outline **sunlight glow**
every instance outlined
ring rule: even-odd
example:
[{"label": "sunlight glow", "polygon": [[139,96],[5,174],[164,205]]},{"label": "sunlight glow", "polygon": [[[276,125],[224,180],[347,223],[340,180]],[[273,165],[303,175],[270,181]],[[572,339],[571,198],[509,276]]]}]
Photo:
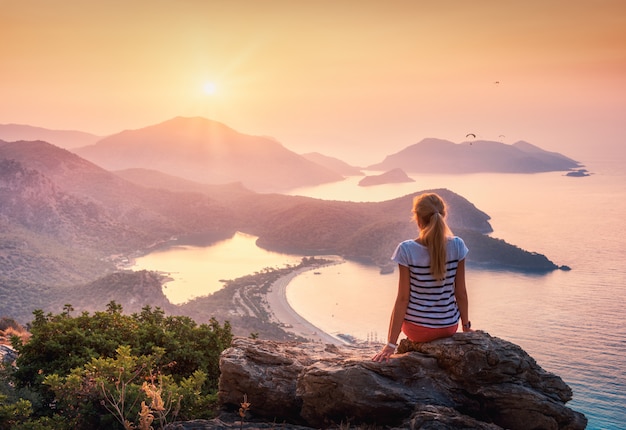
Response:
[{"label": "sunlight glow", "polygon": [[215,94],[216,90],[216,85],[212,82],[205,82],[203,86],[203,92],[208,95],[212,95]]}]

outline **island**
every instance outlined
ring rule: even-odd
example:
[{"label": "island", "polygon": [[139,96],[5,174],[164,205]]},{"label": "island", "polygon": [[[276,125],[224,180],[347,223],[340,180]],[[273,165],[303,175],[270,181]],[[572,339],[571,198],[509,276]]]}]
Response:
[{"label": "island", "polygon": [[574,177],[583,177],[590,176],[590,173],[585,169],[576,169],[578,170],[573,170],[568,172],[565,176]]},{"label": "island", "polygon": [[374,175],[366,176],[358,182],[358,186],[372,186],[385,184],[415,182],[415,181],[406,174],[403,170],[399,168],[395,168],[384,173],[378,175]]}]

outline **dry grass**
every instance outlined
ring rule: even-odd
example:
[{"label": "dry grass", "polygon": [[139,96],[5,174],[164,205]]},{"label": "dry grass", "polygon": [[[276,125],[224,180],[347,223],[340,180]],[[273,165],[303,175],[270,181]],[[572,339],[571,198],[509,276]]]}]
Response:
[{"label": "dry grass", "polygon": [[27,342],[31,336],[28,330],[11,318],[3,317],[0,320],[0,344],[8,345],[11,346],[11,337],[16,336],[21,339],[23,343]]}]

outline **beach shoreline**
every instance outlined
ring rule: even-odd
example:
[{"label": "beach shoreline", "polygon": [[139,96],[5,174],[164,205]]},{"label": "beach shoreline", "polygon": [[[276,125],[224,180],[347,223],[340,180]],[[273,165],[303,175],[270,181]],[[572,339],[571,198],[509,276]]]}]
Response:
[{"label": "beach shoreline", "polygon": [[[267,293],[266,298],[270,313],[274,319],[274,322],[280,325],[282,329],[296,335],[310,340],[314,342],[328,343],[336,345],[344,345],[348,343],[343,340],[325,332],[304,318],[293,309],[289,303],[287,297],[287,288],[290,282],[296,277],[304,272],[317,269],[317,267],[306,267],[291,272],[273,282]],[[332,264],[341,264],[344,260],[338,260]]]}]

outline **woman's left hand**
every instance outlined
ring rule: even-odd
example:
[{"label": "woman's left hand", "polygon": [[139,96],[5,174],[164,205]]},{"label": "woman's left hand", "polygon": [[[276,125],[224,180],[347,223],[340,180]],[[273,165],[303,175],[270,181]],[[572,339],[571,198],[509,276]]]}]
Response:
[{"label": "woman's left hand", "polygon": [[388,345],[385,345],[385,347],[371,359],[374,361],[379,362],[384,362],[382,361],[388,362],[391,356],[395,353],[395,349]]}]

